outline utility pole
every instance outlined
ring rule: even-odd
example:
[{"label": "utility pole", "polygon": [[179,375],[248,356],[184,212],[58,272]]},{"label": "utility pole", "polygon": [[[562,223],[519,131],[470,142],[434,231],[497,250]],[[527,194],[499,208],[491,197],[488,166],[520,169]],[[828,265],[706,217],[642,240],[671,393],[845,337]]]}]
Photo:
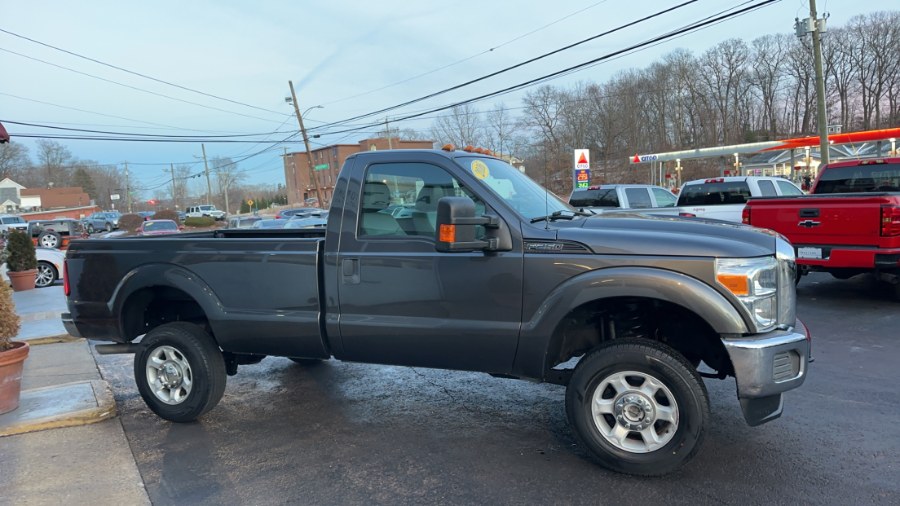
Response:
[{"label": "utility pole", "polygon": [[205,145],[201,144],[202,151],[204,163],[206,177],[208,189],[206,203],[208,205],[210,204],[211,194],[211,186],[209,174],[209,170],[205,150]]},{"label": "utility pole", "polygon": [[393,149],[392,144],[391,134],[388,121],[388,117],[386,116],[385,120],[385,124],[388,140],[389,145],[389,149],[391,150]]},{"label": "utility pole", "polygon": [[317,206],[322,206],[324,203],[321,196],[317,178],[315,177],[310,146],[307,133],[304,126],[297,99],[292,81],[289,80],[289,85],[295,111],[305,146],[307,156],[309,175],[311,181],[313,182],[316,193],[316,197],[318,202]]},{"label": "utility pole", "polygon": [[829,148],[825,96],[824,77],[821,47],[821,35],[826,32],[826,16],[818,20],[815,0],[810,0],[810,17],[805,20],[795,19],[795,27],[797,36],[801,38],[810,32],[812,36],[812,45],[814,60],[817,101],[817,119],[820,141],[820,166],[829,164]]},{"label": "utility pole", "polygon": [[170,168],[172,181],[173,195],[172,193],[173,206],[174,210],[178,210],[177,199],[177,190],[175,178],[174,168],[174,164],[170,164]]},{"label": "utility pole", "polygon": [[130,182],[128,166],[126,160],[125,165],[125,171],[126,183],[125,188],[127,207],[128,212],[132,214],[132,206],[130,190]]}]

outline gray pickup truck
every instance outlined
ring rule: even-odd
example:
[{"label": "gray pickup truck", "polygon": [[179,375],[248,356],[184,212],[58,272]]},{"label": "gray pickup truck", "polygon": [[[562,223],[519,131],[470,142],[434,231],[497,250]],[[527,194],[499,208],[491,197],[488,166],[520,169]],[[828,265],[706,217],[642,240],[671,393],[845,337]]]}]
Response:
[{"label": "gray pickup truck", "polygon": [[161,417],[178,422],[193,421],[219,403],[229,374],[268,355],[290,357],[299,362],[328,359],[485,372],[495,376],[566,385],[566,413],[576,436],[598,463],[629,474],[656,475],[671,472],[695,455],[712,420],[703,377],[736,377],[737,396],[748,424],[757,426],[782,414],[782,392],[801,386],[807,373],[810,336],[795,315],[795,261],[792,247],[777,235],[745,226],[666,217],[584,216],[506,163],[493,157],[454,150],[366,151],[349,157],[340,172],[325,230],[224,230],[171,237],[73,241],[68,251],[65,284],[69,312],[62,317],[70,334],[114,343],[97,345],[99,353],[134,353],[135,380],[146,404]]}]

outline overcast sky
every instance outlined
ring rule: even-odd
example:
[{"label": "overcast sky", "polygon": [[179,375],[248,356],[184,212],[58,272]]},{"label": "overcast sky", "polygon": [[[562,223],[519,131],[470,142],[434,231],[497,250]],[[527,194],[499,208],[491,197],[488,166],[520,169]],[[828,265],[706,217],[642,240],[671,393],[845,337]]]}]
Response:
[{"label": "overcast sky", "polygon": [[[597,0],[496,2],[460,0],[452,2],[344,1],[173,1],[133,2],[90,0],[85,2],[0,0],[0,29],[17,35],[0,32],[0,117],[15,140],[28,146],[34,159],[34,139],[16,138],[16,134],[52,132],[43,128],[15,125],[9,121],[129,133],[206,136],[282,132],[249,140],[283,140],[297,129],[284,98],[289,95],[288,80],[294,80],[302,110],[322,104],[305,115],[307,128],[392,106],[481,76],[679,4],[685,0]],[[756,3],[739,0],[700,0],[670,13],[474,85],[387,114],[390,118],[471,98],[581,63],[674,29],[733,6]],[[698,54],[730,36],[750,40],[769,33],[792,33],[793,18],[808,16],[809,0],[783,0],[740,17],[551,82],[559,87],[579,81],[603,82],[619,70],[643,67],[678,47]],[[199,143],[169,143],[60,140],[76,157],[115,165],[127,161],[134,176],[147,188],[167,185],[169,163],[196,163],[202,151]],[[280,144],[206,143],[207,155],[240,158],[273,147],[240,163],[250,183],[284,183]],[[829,25],[842,26],[854,15],[896,7],[896,0],[818,0],[818,11],[830,13]],[[20,36],[164,81],[239,102],[228,102],[123,72],[24,39]],[[375,135],[373,129],[322,137],[317,144],[352,143]],[[484,111],[499,102],[517,108],[524,91],[475,105]],[[433,119],[425,118],[391,125],[427,132]],[[287,144],[290,150],[303,151],[302,144]],[[57,130],[57,134],[87,134]]]}]

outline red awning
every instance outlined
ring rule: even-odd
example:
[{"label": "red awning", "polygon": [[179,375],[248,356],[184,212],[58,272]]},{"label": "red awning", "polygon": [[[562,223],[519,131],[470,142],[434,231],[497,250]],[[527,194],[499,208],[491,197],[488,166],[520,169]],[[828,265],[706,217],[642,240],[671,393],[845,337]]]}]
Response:
[{"label": "red awning", "polygon": [[0,124],[0,143],[4,143],[9,142],[10,138],[9,134],[8,133],[1,123]]}]

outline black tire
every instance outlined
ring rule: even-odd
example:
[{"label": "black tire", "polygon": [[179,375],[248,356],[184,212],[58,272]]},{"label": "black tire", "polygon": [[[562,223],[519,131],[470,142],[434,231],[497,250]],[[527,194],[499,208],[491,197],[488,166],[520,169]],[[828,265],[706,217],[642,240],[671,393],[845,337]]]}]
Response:
[{"label": "black tire", "polygon": [[86,231],[89,235],[95,233],[95,230],[92,224],[88,224],[86,227]]},{"label": "black tire", "polygon": [[107,223],[106,222],[105,227],[106,232],[112,232],[114,228],[112,224],[111,223]]},{"label": "black tire", "polygon": [[[226,370],[223,355],[209,334],[199,326],[183,322],[176,322],[162,325],[153,329],[143,337],[141,350],[135,355],[134,373],[139,392],[150,409],[162,418],[175,422],[188,422],[197,419],[215,406],[223,395],[226,384]],[[153,357],[165,360],[158,366],[149,364]],[[187,375],[193,380],[188,387],[183,380]],[[168,380],[170,385],[162,385]]]},{"label": "black tire", "polygon": [[58,248],[62,243],[62,239],[61,235],[57,232],[53,231],[42,231],[38,237],[38,246],[46,248]]},{"label": "black tire", "polygon": [[[566,395],[566,413],[577,438],[603,466],[621,473],[645,476],[663,475],[678,469],[693,457],[700,448],[709,420],[709,404],[707,391],[699,375],[686,359],[670,347],[655,341],[628,338],[610,341],[597,347],[579,362],[568,385]],[[648,444],[646,437],[659,439]],[[605,387],[594,399],[599,386]],[[658,389],[648,378],[663,387]],[[599,414],[594,413],[595,400]]]},{"label": "black tire", "polygon": [[58,279],[59,275],[57,270],[53,264],[45,261],[39,261],[37,268],[38,272],[37,273],[35,285],[36,288],[42,288],[53,285]]}]

